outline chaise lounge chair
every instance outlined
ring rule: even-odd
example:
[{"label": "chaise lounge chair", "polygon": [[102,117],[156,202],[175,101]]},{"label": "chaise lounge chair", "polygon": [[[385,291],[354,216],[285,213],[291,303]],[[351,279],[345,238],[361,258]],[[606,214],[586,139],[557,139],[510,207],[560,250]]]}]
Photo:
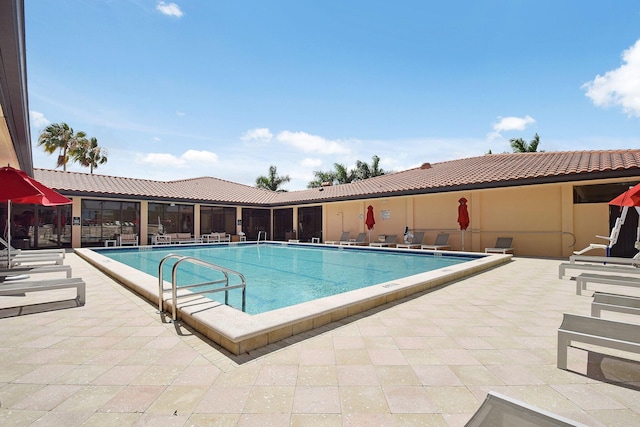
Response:
[{"label": "chaise lounge chair", "polygon": [[599,238],[609,241],[605,244],[591,243],[586,247],[578,251],[574,251],[574,254],[579,255],[594,249],[604,249],[607,256],[609,256],[611,247],[615,245],[617,242],[621,228],[624,222],[624,217],[620,217],[616,219],[614,227],[612,228],[610,236],[604,236],[596,235],[597,238]]},{"label": "chaise lounge chair", "polygon": [[523,426],[570,427],[586,427],[585,425],[514,399],[491,391],[490,390],[484,401],[473,416],[465,425],[465,427],[490,427]]},{"label": "chaise lounge chair", "polygon": [[397,235],[386,235],[384,241],[382,242],[373,242],[369,244],[369,246],[376,247],[395,247],[396,243]]},{"label": "chaise lounge chair", "polygon": [[138,236],[137,234],[121,234],[119,237],[119,246],[130,245],[137,246],[139,245]]},{"label": "chaise lounge chair", "polygon": [[405,248],[409,249],[414,248],[420,248],[423,240],[424,238],[424,232],[415,232],[417,233],[413,233],[413,236],[409,242],[399,244],[395,247],[400,248]]},{"label": "chaise lounge chair", "polygon": [[355,239],[351,239],[344,241],[340,241],[339,245],[367,245],[366,238],[367,240],[367,233],[359,233],[357,237]]},{"label": "chaise lounge chair", "polygon": [[515,255],[515,250],[512,245],[513,238],[509,237],[499,237],[496,241],[495,247],[489,248],[485,248],[485,253],[500,253],[505,254],[509,252]]},{"label": "chaise lounge chair", "polygon": [[349,240],[350,232],[348,231],[343,231],[339,239],[340,240],[337,240],[325,241],[325,244],[332,245],[339,245],[341,241],[347,241]]},{"label": "chaise lounge chair", "polygon": [[449,233],[439,233],[436,237],[435,241],[433,245],[421,245],[421,249],[432,250],[440,250],[451,249],[451,245],[448,244],[449,237]]},{"label": "chaise lounge chair", "polygon": [[37,254],[38,251],[29,251],[25,254],[19,249],[9,252],[5,251],[0,251],[0,265],[10,268],[14,266],[23,265],[40,265],[49,264],[62,265],[64,260],[64,252],[48,253]]},{"label": "chaise lounge chair", "polygon": [[[64,248],[40,249],[33,250],[29,249],[29,250],[18,249],[11,246],[10,251],[12,255],[15,253],[19,253],[23,255],[60,255],[64,258],[66,252]],[[9,246],[7,242],[4,238],[0,237],[0,245],[4,246],[2,253],[6,254],[6,250]]]},{"label": "chaise lounge chair", "polygon": [[76,303],[81,306],[85,304],[86,296],[85,282],[80,278],[60,278],[58,279],[53,279],[37,281],[21,281],[0,283],[0,296],[10,296],[37,291],[53,290],[69,288],[76,288]]}]

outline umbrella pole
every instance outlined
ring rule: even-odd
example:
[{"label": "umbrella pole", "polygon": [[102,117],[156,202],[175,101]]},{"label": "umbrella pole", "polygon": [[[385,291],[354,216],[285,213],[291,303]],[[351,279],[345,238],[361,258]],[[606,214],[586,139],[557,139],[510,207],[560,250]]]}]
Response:
[{"label": "umbrella pole", "polygon": [[10,268],[11,262],[11,200],[8,200],[7,203],[7,268]]},{"label": "umbrella pole", "polygon": [[462,251],[464,251],[464,242],[465,230],[461,230],[462,234]]}]

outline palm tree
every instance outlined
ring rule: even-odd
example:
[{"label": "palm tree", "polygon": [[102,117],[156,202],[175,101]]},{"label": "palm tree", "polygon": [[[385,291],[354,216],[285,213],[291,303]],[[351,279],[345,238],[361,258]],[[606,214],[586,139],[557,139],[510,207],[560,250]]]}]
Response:
[{"label": "palm tree", "polygon": [[357,179],[360,180],[378,176],[385,174],[385,171],[379,167],[380,158],[376,154],[372,158],[371,166],[365,162],[360,161],[356,161],[356,168],[354,172]]},{"label": "palm tree", "polygon": [[323,183],[329,182],[332,184],[344,184],[385,174],[385,171],[379,167],[380,158],[376,155],[373,155],[371,165],[361,161],[357,160],[355,168],[349,171],[343,164],[338,163],[334,163],[334,171],[314,171],[315,179],[307,184],[307,188],[316,188],[321,187]]},{"label": "palm tree", "polygon": [[318,188],[323,186],[323,183],[331,183],[332,186],[335,180],[336,182],[336,176],[335,172],[331,171],[325,172],[327,171],[314,171],[313,173],[316,178],[308,183],[307,188]]},{"label": "palm tree", "polygon": [[80,131],[76,133],[69,125],[64,123],[55,123],[48,126],[43,130],[39,136],[38,141],[38,146],[44,146],[44,149],[47,153],[52,154],[59,149],[59,155],[57,160],[56,167],[63,167],[63,170],[66,171],[66,165],[69,160],[69,152],[75,150],[79,140],[86,138],[86,134]]},{"label": "palm tree", "polygon": [[346,167],[342,164],[338,163],[334,163],[335,175],[335,181],[339,184],[344,184],[352,182],[354,180],[355,176],[354,170],[348,171]]},{"label": "palm tree", "polygon": [[521,138],[514,138],[510,139],[510,143],[514,153],[537,152],[537,148],[540,142],[540,136],[536,133],[533,140],[527,143]]},{"label": "palm tree", "polygon": [[79,162],[84,167],[89,167],[92,175],[94,170],[99,167],[97,166],[107,163],[107,155],[106,150],[103,152],[102,148],[98,146],[97,138],[93,137],[88,140],[85,138],[79,139],[75,148],[70,153],[74,160]]},{"label": "palm tree", "polygon": [[282,176],[278,176],[277,171],[277,167],[273,165],[269,167],[269,172],[268,176],[261,176],[256,179],[256,187],[273,191],[282,192],[286,192],[286,189],[280,189],[281,185],[290,181],[291,179],[288,175]]}]

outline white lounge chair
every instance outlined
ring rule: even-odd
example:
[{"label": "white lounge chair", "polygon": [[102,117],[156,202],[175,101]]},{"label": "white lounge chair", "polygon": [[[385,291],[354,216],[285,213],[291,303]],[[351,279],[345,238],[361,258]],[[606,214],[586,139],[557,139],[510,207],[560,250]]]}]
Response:
[{"label": "white lounge chair", "polygon": [[325,241],[325,244],[332,245],[339,245],[341,241],[347,241],[349,240],[350,232],[348,231],[343,231],[339,239],[337,240],[335,240]]},{"label": "white lounge chair", "polygon": [[62,265],[64,260],[64,252],[50,253],[45,253],[37,254],[36,251],[28,251],[25,255],[21,250],[10,251],[10,255],[5,251],[0,252],[0,265],[11,268],[11,267],[21,265],[32,265],[30,264],[40,265],[49,264]]},{"label": "white lounge chair", "polygon": [[359,233],[357,237],[355,239],[351,239],[344,241],[340,241],[339,244],[342,245],[350,245],[348,246],[355,245],[367,245],[366,238],[367,240],[367,233]]},{"label": "white lounge chair", "polygon": [[596,235],[595,237],[607,240],[609,242],[606,244],[592,243],[583,249],[579,251],[574,251],[574,254],[579,255],[591,250],[596,249],[601,249],[605,250],[607,256],[609,255],[611,247],[615,245],[617,242],[621,228],[625,220],[626,212],[625,210],[623,216],[617,218],[613,228],[612,228],[610,236],[604,236]]},{"label": "white lounge chair", "polygon": [[415,232],[409,242],[399,244],[395,247],[400,248],[409,248],[407,249],[416,248],[420,248],[423,240],[424,238],[424,232]]},{"label": "white lounge chair", "polygon": [[562,324],[558,330],[557,345],[557,367],[561,369],[567,369],[567,350],[569,346],[574,347],[574,343],[580,343],[640,354],[640,325],[635,323],[628,323],[604,319],[596,317],[584,316],[574,314],[564,313]]},{"label": "white lounge chair", "polygon": [[66,273],[66,277],[69,278],[72,276],[72,270],[70,265],[34,265],[32,266],[18,266],[10,268],[4,268],[0,269],[0,282],[4,282],[6,280],[10,280],[10,278],[18,276],[45,273],[62,272]]},{"label": "white lounge chair", "polygon": [[396,243],[397,235],[385,235],[385,237],[384,241],[380,242],[373,242],[369,244],[369,246],[376,247],[392,247],[396,246]]},{"label": "white lounge chair", "polygon": [[[10,249],[11,254],[18,253],[25,255],[47,255],[56,254],[60,255],[64,258],[66,252],[64,248],[39,249],[31,250],[33,249],[26,250],[14,248],[12,245]],[[6,254],[6,250],[9,246],[7,242],[4,238],[0,237],[0,245],[4,246],[3,252],[1,252]]]},{"label": "white lounge chair", "polygon": [[515,254],[515,250],[512,245],[513,238],[509,237],[498,237],[495,246],[491,248],[485,248],[485,253],[500,253],[504,254],[509,253]]},{"label": "white lounge chair", "polygon": [[139,245],[138,236],[137,234],[121,234],[119,237],[119,246],[130,245],[137,246]]},{"label": "white lounge chair", "polygon": [[61,278],[59,279],[53,279],[38,281],[16,281],[0,283],[0,296],[13,295],[38,291],[54,290],[75,287],[77,290],[76,302],[80,305],[85,305],[86,295],[85,282],[80,278]]},{"label": "white lounge chair", "polygon": [[514,399],[491,391],[489,391],[483,403],[472,417],[465,425],[465,427],[496,427],[519,426],[570,427],[586,427],[585,425]]},{"label": "white lounge chair", "polygon": [[434,244],[432,245],[424,244],[426,245],[421,245],[421,249],[432,250],[440,250],[451,249],[451,245],[448,244],[449,237],[449,233],[439,233],[436,237]]}]

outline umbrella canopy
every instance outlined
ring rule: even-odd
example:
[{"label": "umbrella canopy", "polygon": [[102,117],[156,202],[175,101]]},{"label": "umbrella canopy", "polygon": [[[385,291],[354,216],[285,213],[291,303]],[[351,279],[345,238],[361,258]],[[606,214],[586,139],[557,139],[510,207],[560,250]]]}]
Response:
[{"label": "umbrella canopy", "polygon": [[0,189],[0,202],[6,202],[10,201],[14,204],[38,204],[46,206],[54,206],[68,204],[72,203],[72,201],[50,188],[30,177],[23,171],[7,166],[0,168],[0,181],[3,185]]},{"label": "umbrella canopy", "polygon": [[368,230],[374,229],[375,221],[373,208],[370,204],[367,209],[367,214],[365,222],[366,225]]},{"label": "umbrella canopy", "polygon": [[460,226],[460,230],[465,230],[469,227],[470,222],[467,205],[466,206],[467,199],[463,197],[459,199],[458,214],[458,218],[457,220]]},{"label": "umbrella canopy", "polygon": [[72,201],[32,178],[22,171],[8,166],[0,168],[0,182],[2,182],[0,189],[0,202],[7,202],[7,216],[6,239],[8,243],[7,250],[7,266],[10,267],[11,263],[11,228],[10,224],[11,220],[11,203],[28,204],[40,204],[46,206],[52,206],[68,204],[72,203]]},{"label": "umbrella canopy", "polygon": [[638,184],[618,196],[609,202],[610,205],[621,206],[621,207],[628,206],[626,207],[640,206],[640,184]]}]

